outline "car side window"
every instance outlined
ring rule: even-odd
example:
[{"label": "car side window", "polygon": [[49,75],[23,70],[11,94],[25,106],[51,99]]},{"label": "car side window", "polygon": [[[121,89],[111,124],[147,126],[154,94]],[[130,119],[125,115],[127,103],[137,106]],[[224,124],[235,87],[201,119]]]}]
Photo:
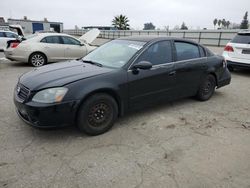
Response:
[{"label": "car side window", "polygon": [[18,38],[16,37],[18,36],[13,33],[7,32],[5,33],[7,38]]},{"label": "car side window", "polygon": [[162,42],[158,42],[152,45],[145,51],[143,53],[138,59],[137,62],[143,61],[147,61],[151,63],[153,64],[151,65],[156,65],[168,63],[172,62],[172,53],[171,42],[169,41],[160,41]]},{"label": "car side window", "polygon": [[5,37],[4,32],[0,32],[0,37]]},{"label": "car side window", "polygon": [[81,43],[77,40],[71,37],[63,36],[62,35],[63,44],[74,45],[80,45]]},{"label": "car side window", "polygon": [[200,57],[206,57],[205,49],[203,47],[199,46],[200,52]]},{"label": "car side window", "polygon": [[57,44],[62,44],[62,43],[59,36],[50,36],[43,38],[40,42],[46,43]]},{"label": "car side window", "polygon": [[201,57],[200,56],[200,54],[199,49],[197,45],[186,42],[175,42],[175,46],[176,50],[177,61],[187,60],[197,58]]}]

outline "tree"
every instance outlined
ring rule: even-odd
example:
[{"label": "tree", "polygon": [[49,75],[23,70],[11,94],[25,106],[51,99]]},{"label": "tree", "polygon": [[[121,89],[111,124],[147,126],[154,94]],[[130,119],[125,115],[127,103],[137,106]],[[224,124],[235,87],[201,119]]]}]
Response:
[{"label": "tree", "polygon": [[155,25],[154,27],[153,23],[149,22],[151,23],[145,23],[144,26],[143,30],[155,30]]},{"label": "tree", "polygon": [[216,17],[213,21],[214,29],[217,24],[218,22],[218,19]]},{"label": "tree", "polygon": [[228,29],[231,23],[229,22],[231,21],[227,21],[226,24],[227,29]]},{"label": "tree", "polygon": [[246,12],[241,23],[240,28],[241,29],[248,29],[248,12]]},{"label": "tree", "polygon": [[221,22],[223,27],[225,28],[226,26],[226,20],[224,19],[223,18],[222,22]]},{"label": "tree", "polygon": [[218,23],[219,28],[222,23],[222,20],[221,21],[219,18]]},{"label": "tree", "polygon": [[112,25],[119,30],[127,30],[131,29],[128,27],[131,26],[127,23],[129,23],[129,19],[124,15],[120,14],[122,15],[115,16],[113,20],[112,21]]},{"label": "tree", "polygon": [[184,21],[181,26],[181,30],[188,30],[188,28],[185,24]]}]

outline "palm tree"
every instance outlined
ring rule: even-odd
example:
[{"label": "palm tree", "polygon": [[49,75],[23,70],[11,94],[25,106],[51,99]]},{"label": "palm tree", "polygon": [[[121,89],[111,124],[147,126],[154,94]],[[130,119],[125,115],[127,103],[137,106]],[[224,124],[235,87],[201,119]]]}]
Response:
[{"label": "palm tree", "polygon": [[228,29],[231,23],[229,22],[231,21],[227,21],[226,24],[227,29]]},{"label": "palm tree", "polygon": [[128,21],[129,23],[128,17],[125,17],[127,16],[120,14],[122,15],[115,16],[113,20],[112,21],[112,25],[119,30],[129,30],[129,26]]},{"label": "palm tree", "polygon": [[226,20],[224,18],[222,21],[222,25],[225,29],[226,25]]},{"label": "palm tree", "polygon": [[215,18],[213,22],[214,26],[215,29],[215,25],[216,26],[218,22],[217,18]]},{"label": "palm tree", "polygon": [[218,25],[220,28],[221,23],[222,25],[222,20],[218,20]]}]

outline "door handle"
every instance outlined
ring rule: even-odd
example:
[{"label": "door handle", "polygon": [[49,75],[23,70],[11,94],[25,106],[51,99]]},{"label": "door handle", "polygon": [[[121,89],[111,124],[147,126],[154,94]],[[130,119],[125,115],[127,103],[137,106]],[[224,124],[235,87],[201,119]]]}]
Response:
[{"label": "door handle", "polygon": [[169,73],[169,76],[173,76],[176,75],[176,71],[173,71]]}]

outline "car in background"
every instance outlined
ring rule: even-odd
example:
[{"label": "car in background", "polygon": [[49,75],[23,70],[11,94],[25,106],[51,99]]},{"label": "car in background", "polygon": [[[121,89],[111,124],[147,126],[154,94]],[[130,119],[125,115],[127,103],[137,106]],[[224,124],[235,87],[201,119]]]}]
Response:
[{"label": "car in background", "polygon": [[79,129],[90,135],[96,135],[104,133],[110,129],[118,116],[122,116],[128,112],[147,107],[151,105],[185,97],[196,96],[199,100],[204,101],[208,100],[213,94],[216,88],[222,87],[230,83],[231,77],[223,57],[214,54],[204,46],[188,40],[168,37],[130,37],[113,40],[101,46],[81,59],[49,65],[37,68],[21,76],[18,81],[14,94],[14,102],[19,116],[27,123],[39,128],[60,127],[76,123]]},{"label": "car in background", "polygon": [[7,48],[4,52],[6,58],[10,60],[15,61],[27,62],[36,67],[42,66],[49,62],[55,62],[65,60],[75,59],[80,58],[84,56],[96,48],[96,46],[91,46],[90,43],[95,40],[98,35],[99,35],[100,31],[95,29],[88,32],[82,36],[78,39],[72,36],[67,34],[55,33],[38,33],[25,37],[22,41],[14,40],[8,42]]},{"label": "car in background", "polygon": [[16,33],[11,31],[1,30],[0,31],[0,50],[2,53],[5,49],[6,51],[7,45],[7,41],[12,40],[19,40],[22,38]]},{"label": "car in background", "polygon": [[230,70],[234,70],[234,68],[245,68],[250,69],[250,30],[243,30],[245,31],[240,31],[226,46],[224,49],[223,55],[227,62],[228,67]]}]

